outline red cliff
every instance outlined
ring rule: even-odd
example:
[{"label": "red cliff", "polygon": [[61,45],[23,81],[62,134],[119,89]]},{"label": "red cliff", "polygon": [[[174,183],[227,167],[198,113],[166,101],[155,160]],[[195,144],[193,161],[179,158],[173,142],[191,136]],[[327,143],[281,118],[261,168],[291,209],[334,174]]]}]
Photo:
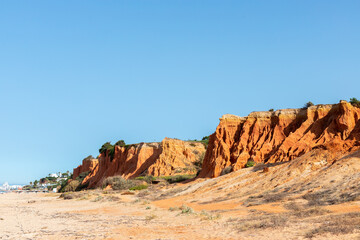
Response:
[{"label": "red cliff", "polygon": [[278,110],[274,112],[254,112],[245,117],[240,117],[232,115],[225,115],[221,118],[215,133],[210,136],[208,147],[199,177],[215,177],[219,176],[224,168],[230,166],[235,171],[244,167],[248,160],[253,160],[258,163],[261,162],[270,163],[288,161],[300,156],[309,151],[315,148],[321,148],[336,152],[344,152],[358,149],[360,145],[360,108],[353,107],[351,104],[342,100],[339,104],[329,105],[320,105],[312,106],[306,109],[290,109]]},{"label": "red cliff", "polygon": [[99,186],[105,178],[112,176],[119,175],[127,179],[130,178],[134,178],[141,175],[166,176],[180,174],[195,174],[197,170],[195,167],[194,163],[202,158],[206,149],[202,143],[181,141],[181,140],[165,138],[161,143],[146,143],[134,144],[128,147],[123,147],[115,146],[115,151],[113,159],[106,152],[99,155],[97,164],[90,170],[87,162],[82,162],[84,163],[74,170],[74,180],[82,172],[90,171],[81,184],[87,184],[89,188],[91,188]]},{"label": "red cliff", "polygon": [[91,158],[93,157],[91,156],[90,156],[82,160],[82,165],[80,165],[76,168],[73,171],[73,179],[76,179],[81,173],[86,172],[90,172],[94,170],[98,163],[98,159]]}]

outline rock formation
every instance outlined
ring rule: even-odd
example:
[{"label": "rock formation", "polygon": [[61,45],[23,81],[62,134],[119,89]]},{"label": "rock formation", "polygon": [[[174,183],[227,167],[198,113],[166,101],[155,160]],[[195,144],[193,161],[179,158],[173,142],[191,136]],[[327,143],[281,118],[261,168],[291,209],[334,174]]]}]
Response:
[{"label": "rock formation", "polygon": [[113,159],[111,157],[107,152],[99,155],[98,160],[95,165],[91,164],[84,160],[82,165],[74,169],[73,178],[74,180],[82,172],[90,172],[81,183],[91,188],[99,186],[105,178],[112,176],[119,175],[127,179],[130,178],[134,178],[141,175],[166,176],[181,174],[196,174],[197,170],[194,164],[198,161],[202,160],[206,149],[202,143],[181,141],[181,140],[166,138],[160,143],[146,143],[134,144],[127,147],[123,147],[115,146],[115,151]]},{"label": "rock formation", "polygon": [[305,109],[288,109],[265,112],[255,112],[251,113],[246,117],[240,117],[232,115],[225,115],[221,118],[215,133],[210,136],[209,143],[199,177],[215,177],[219,176],[224,168],[231,166],[234,171],[243,168],[248,160],[253,160],[258,163],[261,162],[270,163],[288,161],[300,156],[315,148],[319,148],[326,149],[332,152],[342,153],[359,149],[360,143],[360,108],[353,107],[351,104],[341,100],[339,104],[329,105],[318,105],[309,107]]}]

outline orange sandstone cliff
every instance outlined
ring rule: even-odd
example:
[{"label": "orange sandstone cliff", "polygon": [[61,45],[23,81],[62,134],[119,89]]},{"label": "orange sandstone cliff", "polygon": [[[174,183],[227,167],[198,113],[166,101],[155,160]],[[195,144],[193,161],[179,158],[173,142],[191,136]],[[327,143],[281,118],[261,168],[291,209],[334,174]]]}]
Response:
[{"label": "orange sandstone cliff", "polygon": [[206,151],[205,146],[201,143],[184,141],[175,139],[166,138],[160,143],[143,143],[130,145],[129,147],[123,147],[115,146],[115,151],[113,159],[106,152],[99,155],[98,159],[84,159],[82,165],[74,169],[73,176],[73,180],[83,172],[90,172],[81,183],[91,188],[96,187],[102,184],[102,181],[107,177],[119,175],[127,179],[136,177],[141,175],[166,176],[181,174],[195,174],[197,170],[194,164],[202,159]]},{"label": "orange sandstone cliff", "polygon": [[81,165],[80,165],[76,168],[73,171],[73,179],[76,179],[81,173],[85,172],[89,172],[93,171],[98,164],[98,159],[90,158],[92,157],[88,157],[83,160]]},{"label": "orange sandstone cliff", "polygon": [[216,177],[220,175],[223,169],[229,166],[235,171],[244,167],[248,160],[253,160],[258,163],[260,162],[269,163],[288,161],[300,156],[315,148],[320,148],[329,150],[330,152],[339,153],[356,150],[360,148],[360,108],[356,108],[346,101],[340,101],[340,104],[326,105],[320,105],[312,106],[306,109],[289,109],[279,110],[272,112],[252,112],[246,117],[240,117],[232,115],[225,115],[221,118],[215,133],[210,136],[209,143],[199,177]]}]

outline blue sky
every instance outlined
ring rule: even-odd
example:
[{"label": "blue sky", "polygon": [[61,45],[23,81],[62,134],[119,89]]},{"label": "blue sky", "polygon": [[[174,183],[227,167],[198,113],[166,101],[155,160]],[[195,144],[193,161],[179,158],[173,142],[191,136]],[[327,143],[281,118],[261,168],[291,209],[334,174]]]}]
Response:
[{"label": "blue sky", "polygon": [[99,148],[104,142],[123,139],[128,143],[160,141],[165,137],[184,139],[199,139],[214,132],[220,116],[227,113],[245,116],[252,111],[302,107],[308,100],[317,103],[336,103],[341,99],[360,98],[360,30],[360,1],[195,1],[150,1],[8,1],[0,2],[0,177],[0,182],[25,183],[44,176],[51,172],[71,170],[79,164],[83,158],[90,154],[96,155]]}]

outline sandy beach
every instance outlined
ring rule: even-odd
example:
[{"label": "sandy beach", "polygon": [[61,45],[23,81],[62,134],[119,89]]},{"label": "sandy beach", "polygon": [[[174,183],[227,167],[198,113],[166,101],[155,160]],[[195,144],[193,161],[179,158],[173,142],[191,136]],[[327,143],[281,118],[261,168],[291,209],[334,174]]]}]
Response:
[{"label": "sandy beach", "polygon": [[[359,221],[360,212],[359,201],[337,205],[327,209],[320,208],[316,211],[310,209],[299,212],[285,208],[286,203],[278,202],[253,206],[245,206],[234,199],[205,201],[197,203],[194,195],[185,194],[191,187],[184,185],[162,191],[155,191],[147,196],[139,192],[133,195],[129,195],[119,192],[96,190],[86,191],[78,193],[69,193],[72,199],[66,200],[59,198],[60,194],[26,193],[10,193],[0,195],[0,239],[117,239],[132,239],[171,240],[182,239],[186,240],[199,239],[210,239],[214,240],[229,239],[349,239],[360,240],[360,231],[353,227],[356,231],[344,232],[341,222],[347,226],[347,221]],[[319,226],[325,222],[331,223],[330,218],[340,220],[339,233],[327,232],[319,235],[310,233],[314,233],[314,227]],[[173,194],[181,192],[185,193],[174,197],[165,194]],[[197,184],[210,183],[206,182]]]},{"label": "sandy beach", "polygon": [[147,202],[137,200],[132,196],[125,195],[106,197],[105,195],[101,200],[91,199],[64,200],[58,198],[59,194],[35,194],[37,193],[21,194],[10,193],[0,195],[0,239],[225,239],[222,236],[227,235],[226,239],[237,239],[230,231],[225,231],[224,227],[219,223],[214,223],[209,225],[209,221],[201,221],[199,217],[183,214],[180,217],[178,212],[172,212],[152,205]]}]

